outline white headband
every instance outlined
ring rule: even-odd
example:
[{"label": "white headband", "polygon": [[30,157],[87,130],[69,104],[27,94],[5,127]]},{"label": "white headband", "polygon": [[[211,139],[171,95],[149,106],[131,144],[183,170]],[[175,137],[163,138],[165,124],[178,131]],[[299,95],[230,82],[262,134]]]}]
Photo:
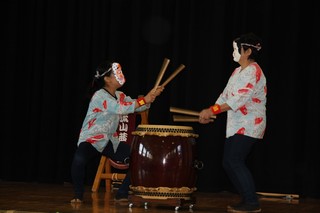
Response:
[{"label": "white headband", "polygon": [[254,45],[246,43],[241,43],[241,47],[243,45],[253,47],[257,49],[258,52],[261,48],[262,48],[259,42],[257,45]]}]

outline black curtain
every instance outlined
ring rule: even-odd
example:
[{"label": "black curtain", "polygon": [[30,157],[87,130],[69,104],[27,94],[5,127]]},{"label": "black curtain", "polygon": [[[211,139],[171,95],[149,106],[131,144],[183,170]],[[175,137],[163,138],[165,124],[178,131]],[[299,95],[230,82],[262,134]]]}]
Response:
[{"label": "black curtain", "polygon": [[256,146],[248,161],[256,181],[258,191],[293,193],[311,197],[320,197],[320,173],[319,140],[316,133],[319,129],[319,69],[317,63],[320,57],[318,32],[320,7],[315,1],[307,0],[303,1],[295,0],[285,3],[280,1],[228,0],[142,0],[138,1],[116,0],[71,0],[61,1],[39,0],[7,0],[2,3],[4,28],[2,32],[4,46],[2,80],[4,98],[2,102],[2,141],[0,145],[0,179],[10,181],[23,181],[61,183],[70,181],[70,167],[78,136],[89,100],[87,93],[96,67],[103,60],[108,59],[120,62],[128,82],[120,89],[132,97],[146,94],[153,86],[164,59],[169,57],[170,61],[164,80],[181,64],[186,65],[185,69],[170,82],[150,110],[150,123],[160,125],[181,125],[192,126],[197,134],[197,154],[205,167],[198,172],[197,187],[200,192],[214,192],[234,189],[227,179],[221,164],[225,131],[226,115],[221,115],[212,125],[173,122],[170,106],[198,111],[213,104],[225,85],[233,69],[238,65],[232,61],[232,39],[243,33],[254,32],[263,39],[263,54],[259,62],[268,80],[267,129],[264,140]]}]

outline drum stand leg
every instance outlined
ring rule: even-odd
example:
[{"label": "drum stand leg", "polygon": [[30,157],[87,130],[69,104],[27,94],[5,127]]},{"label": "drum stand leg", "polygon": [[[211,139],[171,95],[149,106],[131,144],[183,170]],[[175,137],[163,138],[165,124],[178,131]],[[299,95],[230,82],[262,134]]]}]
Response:
[{"label": "drum stand leg", "polygon": [[129,195],[129,208],[133,207],[134,204],[137,204],[138,206],[142,206],[140,205],[143,204],[145,209],[149,208],[148,207],[148,203],[165,204],[171,206],[175,206],[175,211],[178,211],[180,208],[181,207],[187,204],[189,204],[189,209],[191,212],[194,205],[195,205],[196,199],[193,195],[189,199],[177,198],[157,199],[147,198],[143,198],[139,196],[133,195]]}]

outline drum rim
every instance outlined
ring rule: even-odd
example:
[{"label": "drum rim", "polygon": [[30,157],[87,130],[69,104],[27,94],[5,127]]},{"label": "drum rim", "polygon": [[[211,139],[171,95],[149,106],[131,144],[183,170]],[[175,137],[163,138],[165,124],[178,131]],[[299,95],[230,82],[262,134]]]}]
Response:
[{"label": "drum rim", "polygon": [[147,135],[152,136],[158,136],[163,137],[172,136],[191,137],[197,138],[199,135],[194,133],[193,128],[190,126],[184,126],[164,125],[140,124],[136,129],[136,130],[131,133],[132,135],[145,136]]},{"label": "drum rim", "polygon": [[137,128],[137,129],[140,128],[154,128],[158,127],[160,129],[180,129],[189,130],[193,130],[193,127],[189,126],[185,126],[169,125],[165,125],[149,124],[139,124]]}]

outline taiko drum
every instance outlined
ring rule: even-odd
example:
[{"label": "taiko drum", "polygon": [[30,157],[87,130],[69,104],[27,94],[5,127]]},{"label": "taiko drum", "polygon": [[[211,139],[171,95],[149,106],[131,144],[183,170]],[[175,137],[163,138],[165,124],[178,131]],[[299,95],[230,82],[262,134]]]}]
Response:
[{"label": "taiko drum", "polygon": [[192,193],[196,190],[195,186],[198,163],[195,150],[196,146],[196,139],[198,135],[194,133],[193,128],[188,126],[154,125],[139,125],[136,130],[132,132],[133,136],[131,147],[130,167],[131,179],[131,189],[135,195],[145,198],[165,199],[168,198],[181,198],[188,199]]}]

